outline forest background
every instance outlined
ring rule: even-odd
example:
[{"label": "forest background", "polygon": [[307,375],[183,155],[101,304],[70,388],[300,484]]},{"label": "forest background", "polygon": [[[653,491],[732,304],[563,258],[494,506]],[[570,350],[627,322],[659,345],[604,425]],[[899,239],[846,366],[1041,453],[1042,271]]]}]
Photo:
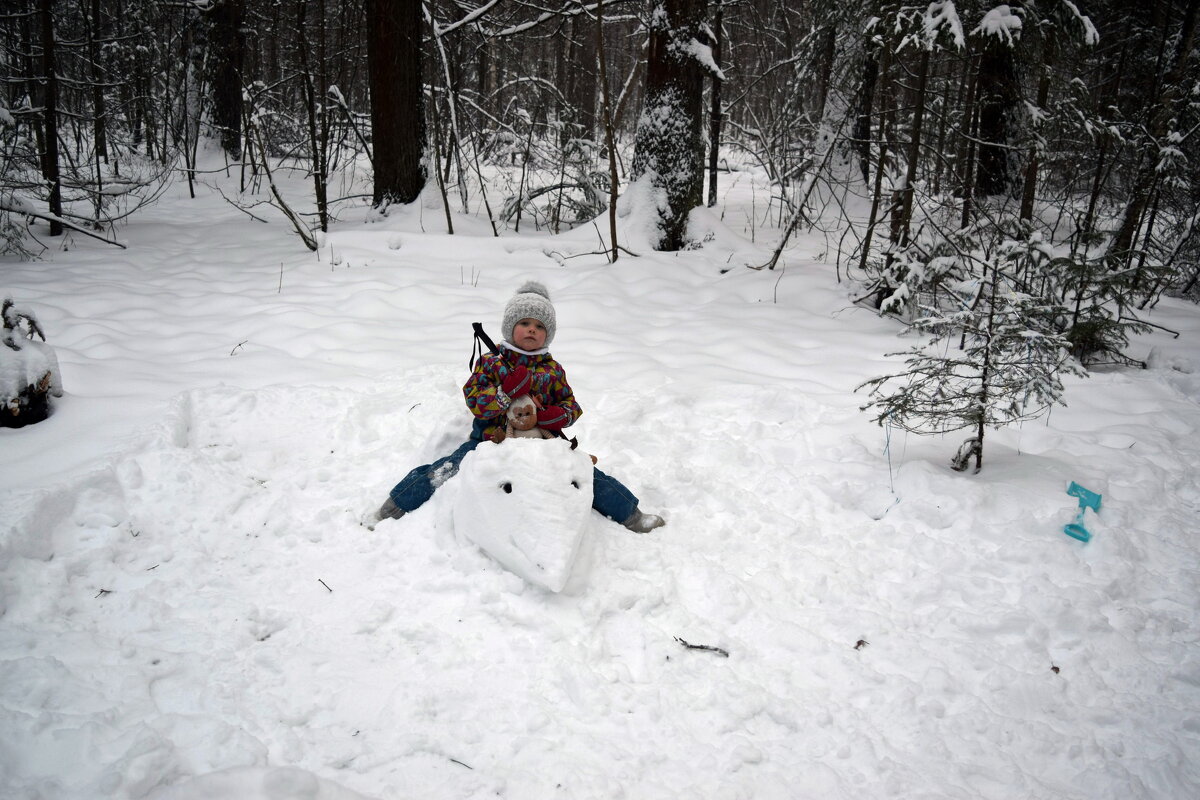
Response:
[{"label": "forest background", "polygon": [[[1200,795],[1197,516],[1196,213],[1196,3],[408,2],[8,2],[0,5],[0,304],[4,304],[0,378],[15,355],[56,347],[64,389],[49,420],[0,434],[0,795],[77,798],[339,797],[779,797],[1180,798]],[[636,536],[595,515],[571,586],[559,594],[538,591],[462,540],[452,523],[457,481],[412,515],[366,532],[359,521],[407,469],[449,451],[466,432],[459,388],[467,368],[469,328],[529,276],[550,285],[564,325],[554,345],[587,409],[578,437],[669,523],[654,536]],[[970,429],[952,465],[985,470],[966,476],[932,463],[946,444],[895,433]],[[1042,412],[1064,395],[1071,401],[1040,424],[994,428]],[[888,377],[884,350],[911,342]]]},{"label": "forest background", "polygon": [[[7,254],[34,258],[66,230],[119,244],[120,224],[154,201],[171,179],[202,180],[196,157],[202,140],[218,140],[242,192],[227,199],[254,216],[288,222],[308,249],[345,212],[377,214],[436,190],[451,234],[454,212],[485,216],[495,236],[530,226],[557,232],[590,222],[610,259],[636,255],[635,246],[678,251],[703,244],[688,237],[687,216],[695,206],[720,204],[722,177],[745,167],[762,169],[772,188],[745,228],[779,240],[773,258],[752,268],[776,268],[790,238],[801,226],[825,228],[839,273],[861,284],[860,301],[898,316],[930,338],[907,353],[907,366],[868,385],[877,416],[914,431],[971,429],[954,465],[981,467],[984,429],[1040,413],[1059,399],[1062,373],[1106,363],[1134,364],[1122,351],[1130,335],[1154,325],[1147,315],[1163,292],[1195,294],[1199,277],[1197,166],[1196,0],[1127,3],[1044,0],[1005,4],[968,0],[923,3],[748,0],[614,0],[594,2],[316,0],[156,2],[152,0],[22,0],[0,16],[4,92],[0,100],[0,245]],[[312,186],[312,207],[294,208],[275,187],[278,172],[303,173]],[[635,244],[617,241],[617,214],[647,219],[648,236]]]}]

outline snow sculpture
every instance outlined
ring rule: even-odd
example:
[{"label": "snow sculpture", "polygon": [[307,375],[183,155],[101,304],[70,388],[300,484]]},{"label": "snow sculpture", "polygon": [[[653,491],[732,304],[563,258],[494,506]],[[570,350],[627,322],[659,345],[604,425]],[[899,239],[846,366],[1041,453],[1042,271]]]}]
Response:
[{"label": "snow sculpture", "polygon": [[479,546],[488,555],[528,582],[558,593],[565,586],[578,553],[592,510],[592,464],[587,454],[571,448],[570,443],[562,439],[548,440],[512,438],[500,444],[485,441],[464,459],[458,476],[459,488],[452,511],[455,533]]}]

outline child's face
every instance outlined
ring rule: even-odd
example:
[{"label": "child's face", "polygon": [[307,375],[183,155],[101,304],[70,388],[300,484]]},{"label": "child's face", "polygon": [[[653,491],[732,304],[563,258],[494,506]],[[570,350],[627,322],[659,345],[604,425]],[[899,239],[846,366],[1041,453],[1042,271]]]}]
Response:
[{"label": "child's face", "polygon": [[532,404],[528,404],[510,409],[508,416],[513,428],[519,431],[525,431],[530,430],[536,426],[537,422],[536,408]]},{"label": "child's face", "polygon": [[546,335],[546,328],[540,321],[530,318],[526,318],[517,322],[514,327],[512,336],[514,345],[524,350],[530,351],[540,349],[545,345]]}]

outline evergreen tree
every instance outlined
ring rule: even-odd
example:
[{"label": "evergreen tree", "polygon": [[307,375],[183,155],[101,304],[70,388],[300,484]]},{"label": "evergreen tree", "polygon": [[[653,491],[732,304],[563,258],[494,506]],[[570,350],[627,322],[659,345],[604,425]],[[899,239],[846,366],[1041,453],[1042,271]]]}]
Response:
[{"label": "evergreen tree", "polygon": [[[862,407],[873,411],[878,424],[893,424],[917,434],[936,434],[969,428],[972,432],[951,461],[954,469],[962,471],[974,457],[976,472],[982,467],[985,430],[1036,417],[1063,400],[1062,374],[1083,374],[1069,352],[1070,343],[1057,327],[1064,310],[1055,300],[1034,293],[1052,256],[1040,236],[1024,224],[988,225],[949,234],[921,257],[908,250],[905,274],[909,278],[886,303],[893,306],[906,302],[918,313],[909,330],[930,338],[904,352],[888,354],[906,358],[903,370],[870,380],[857,387],[869,389],[872,400]],[[1010,228],[1010,236],[988,236],[995,227]]]}]

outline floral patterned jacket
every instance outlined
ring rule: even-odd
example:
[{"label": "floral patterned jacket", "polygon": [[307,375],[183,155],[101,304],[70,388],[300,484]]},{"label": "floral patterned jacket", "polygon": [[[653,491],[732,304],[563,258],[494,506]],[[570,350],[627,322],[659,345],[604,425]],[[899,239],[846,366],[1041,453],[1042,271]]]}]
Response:
[{"label": "floral patterned jacket", "polygon": [[523,365],[530,371],[531,387],[530,394],[544,406],[561,406],[569,417],[568,425],[572,424],[582,415],[582,410],[576,401],[562,366],[548,353],[528,355],[501,348],[500,353],[486,353],[478,359],[471,375],[462,388],[467,406],[476,419],[471,438],[489,440],[497,430],[502,429],[506,421],[505,416],[511,400],[501,391],[501,383],[510,370]]}]

